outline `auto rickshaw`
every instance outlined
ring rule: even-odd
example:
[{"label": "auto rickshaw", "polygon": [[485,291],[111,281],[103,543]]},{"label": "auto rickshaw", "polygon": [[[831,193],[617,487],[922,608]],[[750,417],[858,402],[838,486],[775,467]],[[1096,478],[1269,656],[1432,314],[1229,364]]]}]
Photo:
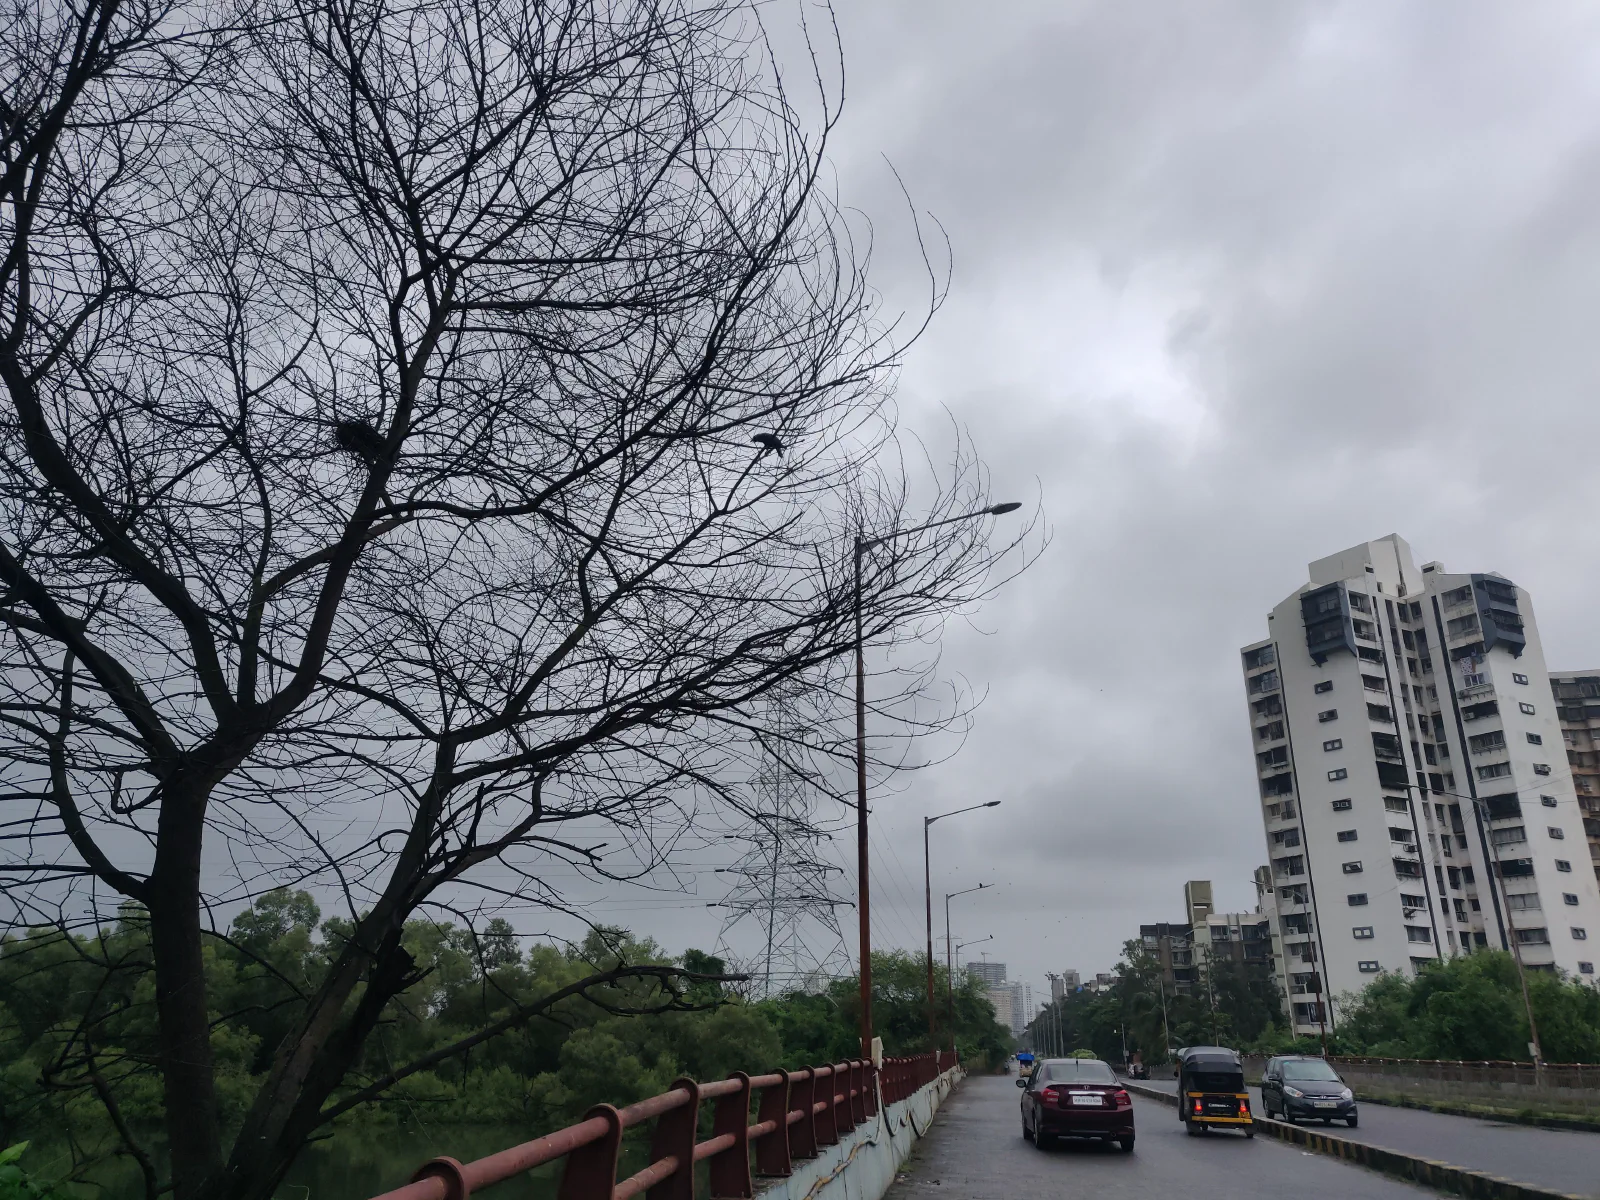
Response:
[{"label": "auto rickshaw", "polygon": [[1204,1046],[1184,1048],[1178,1055],[1178,1098],[1179,1116],[1189,1135],[1194,1136],[1215,1127],[1238,1128],[1249,1137],[1254,1137],[1253,1121],[1242,1062],[1237,1052],[1223,1047]]}]

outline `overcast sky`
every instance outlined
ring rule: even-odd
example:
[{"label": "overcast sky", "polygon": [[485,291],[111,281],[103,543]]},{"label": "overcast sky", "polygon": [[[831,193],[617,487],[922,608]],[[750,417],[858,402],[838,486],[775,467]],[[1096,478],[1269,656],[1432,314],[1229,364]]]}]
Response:
[{"label": "overcast sky", "polygon": [[[891,306],[916,306],[918,281],[891,161],[917,205],[943,223],[955,254],[949,302],[905,368],[900,397],[907,430],[938,439],[951,413],[971,430],[1004,498],[1042,501],[1054,540],[1037,566],[947,639],[946,666],[989,692],[963,751],[876,807],[878,940],[914,946],[922,939],[920,816],[991,798],[1004,804],[935,827],[935,894],[991,880],[996,892],[958,900],[957,940],[995,934],[985,949],[1037,988],[1049,969],[1107,970],[1140,922],[1178,919],[1184,879],[1213,879],[1220,908],[1252,906],[1251,869],[1266,861],[1236,649],[1264,635],[1266,611],[1303,582],[1307,561],[1394,530],[1451,570],[1498,570],[1530,590],[1552,669],[1600,666],[1594,585],[1600,239],[1600,7],[1591,2],[1224,2],[846,0],[840,13],[848,79],[847,113],[834,155],[841,197],[870,214],[879,233],[877,280]],[[676,949],[695,928],[679,909],[636,919]]]}]

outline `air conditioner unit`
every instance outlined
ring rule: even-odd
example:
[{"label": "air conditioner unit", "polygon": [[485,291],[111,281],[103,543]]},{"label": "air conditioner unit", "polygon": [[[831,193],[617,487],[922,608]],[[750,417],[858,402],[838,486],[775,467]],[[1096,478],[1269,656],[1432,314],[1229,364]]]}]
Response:
[{"label": "air conditioner unit", "polygon": [[1412,854],[1418,853],[1418,846],[1414,843],[1410,843],[1403,845],[1404,852]]}]

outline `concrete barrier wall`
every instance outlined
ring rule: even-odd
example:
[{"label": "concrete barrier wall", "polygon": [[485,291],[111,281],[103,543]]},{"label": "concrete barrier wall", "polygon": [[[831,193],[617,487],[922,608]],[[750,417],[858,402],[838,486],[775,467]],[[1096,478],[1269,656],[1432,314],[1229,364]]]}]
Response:
[{"label": "concrete barrier wall", "polygon": [[941,1104],[965,1075],[963,1067],[948,1070],[903,1101],[881,1108],[879,1115],[841,1138],[839,1145],[824,1148],[816,1159],[797,1161],[789,1177],[756,1181],[759,1200],[881,1200],[916,1144],[926,1135]]}]

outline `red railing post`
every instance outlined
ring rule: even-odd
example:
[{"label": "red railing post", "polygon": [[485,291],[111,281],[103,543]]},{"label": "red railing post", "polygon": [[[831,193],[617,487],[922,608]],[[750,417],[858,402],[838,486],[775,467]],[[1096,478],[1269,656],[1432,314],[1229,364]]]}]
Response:
[{"label": "red railing post", "polygon": [[852,1131],[855,1126],[850,1106],[850,1064],[846,1062],[835,1065],[831,1092],[836,1132],[840,1135]]},{"label": "red railing post", "polygon": [[814,1106],[815,1098],[814,1068],[807,1068],[791,1077],[790,1102],[791,1112],[800,1114],[790,1127],[789,1140],[789,1151],[791,1159],[809,1159],[817,1156],[818,1136]]},{"label": "red railing post", "polygon": [[750,1076],[743,1072],[736,1072],[729,1078],[739,1081],[740,1088],[718,1097],[713,1116],[713,1140],[729,1134],[733,1139],[732,1145],[711,1155],[709,1162],[709,1178],[711,1195],[715,1198],[735,1198],[739,1200],[753,1196],[753,1183],[750,1163],[748,1129],[751,1093]]},{"label": "red railing post", "polygon": [[673,1174],[648,1189],[646,1193],[647,1200],[694,1200],[694,1150],[697,1137],[697,1121],[699,1109],[699,1086],[694,1080],[680,1077],[672,1083],[668,1091],[683,1090],[688,1094],[688,1102],[658,1116],[652,1140],[650,1159],[652,1164],[670,1156],[676,1158],[678,1165]]},{"label": "red railing post", "polygon": [[558,1200],[609,1200],[615,1186],[622,1131],[621,1119],[617,1108],[607,1104],[598,1104],[585,1113],[585,1120],[598,1117],[608,1121],[608,1132],[596,1141],[571,1151],[568,1155],[558,1193]]},{"label": "red railing post", "polygon": [[853,1126],[859,1126],[866,1122],[866,1064],[860,1060],[852,1062],[849,1074],[852,1122]]},{"label": "red railing post", "polygon": [[813,1069],[816,1094],[813,1107],[816,1117],[816,1141],[818,1146],[830,1146],[838,1144],[839,1136],[833,1096],[837,1086],[836,1068],[830,1065]]},{"label": "red railing post", "polygon": [[864,1064],[863,1077],[865,1092],[865,1113],[868,1118],[876,1116],[878,1112],[877,1068],[870,1060]]},{"label": "red railing post", "polygon": [[761,1138],[756,1145],[756,1173],[765,1176],[789,1176],[792,1172],[790,1127],[787,1119],[790,1107],[790,1073],[779,1070],[780,1082],[763,1089],[757,1115],[758,1124],[774,1123],[775,1129]]}]

